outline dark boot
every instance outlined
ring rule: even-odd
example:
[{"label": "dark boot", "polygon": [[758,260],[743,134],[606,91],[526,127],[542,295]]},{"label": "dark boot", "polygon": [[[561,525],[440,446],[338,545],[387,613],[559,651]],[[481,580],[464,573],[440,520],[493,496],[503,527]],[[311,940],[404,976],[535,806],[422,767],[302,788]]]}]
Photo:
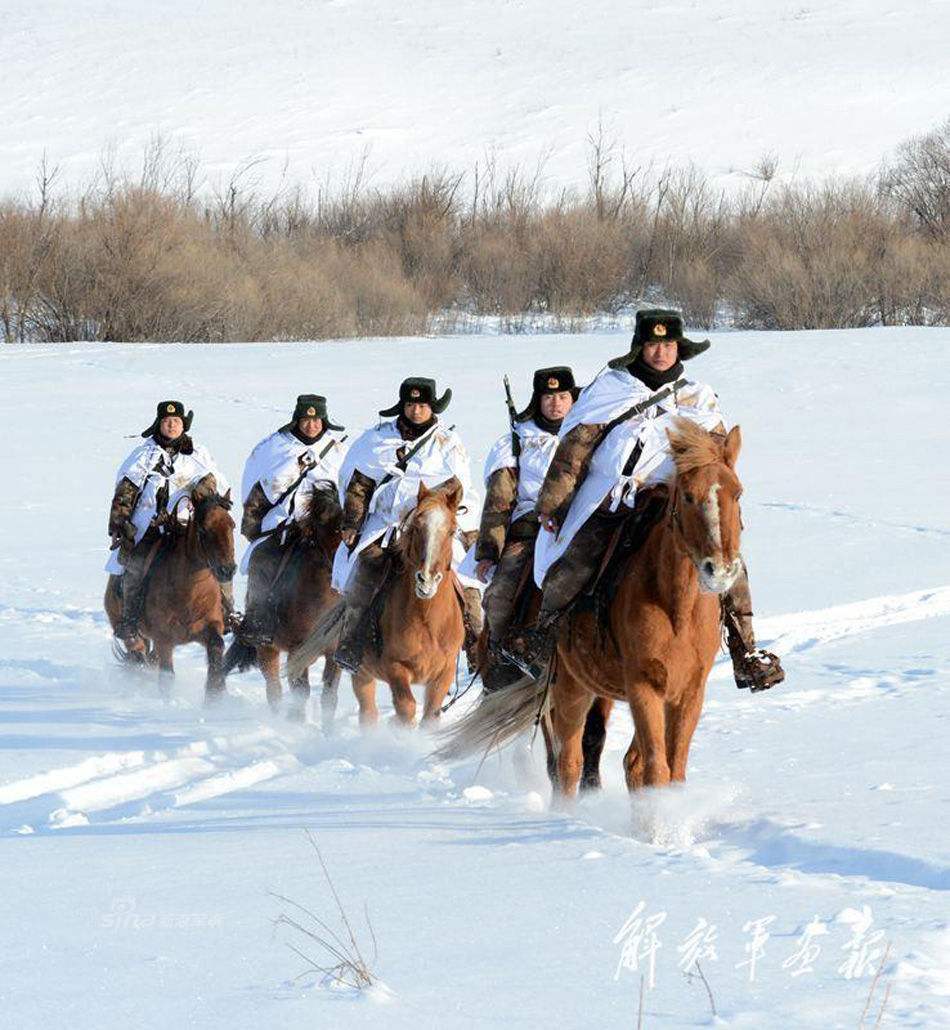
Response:
[{"label": "dark boot", "polygon": [[335,664],[352,673],[357,673],[365,652],[368,617],[368,607],[358,607],[347,602],[341,633],[341,638],[333,657]]},{"label": "dark boot", "polygon": [[276,607],[269,596],[265,595],[251,602],[246,613],[240,623],[239,636],[242,642],[250,646],[264,646],[272,643],[277,623]]},{"label": "dark boot", "polygon": [[389,557],[378,544],[371,544],[361,553],[346,590],[345,599],[346,604],[340,642],[334,655],[334,662],[352,673],[356,672],[363,658],[373,602],[388,577]]},{"label": "dark boot", "polygon": [[499,652],[491,651],[485,668],[480,673],[484,692],[488,694],[505,688],[522,678],[523,672],[517,666],[506,660]]},{"label": "dark boot", "polygon": [[134,645],[140,640],[139,623],[144,609],[145,595],[145,564],[146,554],[133,552],[130,556],[121,579],[122,613],[114,633],[128,648]]},{"label": "dark boot", "polygon": [[756,647],[752,618],[751,596],[746,567],[743,562],[742,571],[733,586],[721,599],[729,652],[732,660],[735,680],[738,688],[756,692],[768,689],[784,681],[785,676],[779,659],[775,654]]}]

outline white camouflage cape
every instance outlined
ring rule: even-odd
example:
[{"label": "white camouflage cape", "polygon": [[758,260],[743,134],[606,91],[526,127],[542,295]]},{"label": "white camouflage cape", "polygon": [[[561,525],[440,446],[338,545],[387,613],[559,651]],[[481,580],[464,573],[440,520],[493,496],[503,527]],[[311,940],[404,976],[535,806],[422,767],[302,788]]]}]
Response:
[{"label": "white camouflage cape", "polygon": [[[140,542],[157,511],[159,491],[164,484],[168,483],[168,498],[165,510],[170,512],[177,508],[181,522],[187,521],[188,515],[187,505],[179,504],[182,498],[189,496],[195,485],[209,473],[214,476],[218,493],[223,495],[229,488],[229,484],[205,446],[195,443],[191,454],[176,453],[170,454],[150,437],[135,448],[118,469],[115,482],[117,486],[126,477],[141,491],[132,515],[132,522],[136,529],[135,543]],[[104,571],[114,575],[123,575],[124,569],[118,560],[118,549],[110,552]]]},{"label": "white camouflage cape", "polygon": [[[268,501],[274,505],[262,520],[261,529],[266,532],[303,518],[314,491],[322,489],[336,490],[338,477],[345,453],[344,439],[327,432],[313,443],[305,444],[296,438],[290,430],[282,428],[259,442],[251,452],[245,464],[242,480],[242,502],[246,502],[255,484],[259,483]],[[241,562],[241,573],[247,574],[250,558],[256,548],[267,537],[260,537],[247,548]],[[303,468],[301,462],[310,460],[313,464],[304,478],[292,492],[277,502],[299,477]]]},{"label": "white camouflage cape", "polygon": [[[405,441],[400,434],[395,420],[387,420],[364,432],[352,445],[340,470],[339,483],[341,503],[345,503],[346,489],[355,470],[378,483],[391,474],[392,478],[374,491],[358,542],[352,552],[342,543],[335,554],[332,585],[335,590],[343,592],[360,553],[374,541],[387,542],[402,520],[416,506],[420,482],[431,489],[454,476],[462,483],[464,511],[460,511],[458,519],[460,531],[477,527],[478,499],[472,488],[469,458],[460,438],[455,431],[438,423],[424,437],[427,441],[412,458],[403,472],[397,465],[396,451],[401,447],[412,448],[419,441]],[[463,549],[461,543],[456,540],[456,560],[461,560]]]},{"label": "white camouflage cape", "polygon": [[[575,496],[558,535],[542,530],[536,543],[534,573],[536,582],[540,587],[548,570],[564,554],[577,532],[607,496],[611,496],[611,510],[616,511],[622,503],[633,508],[638,487],[672,481],[676,472],[666,432],[678,416],[690,418],[709,431],[724,423],[716,394],[708,385],[688,380],[677,391],[640,415],[625,421],[613,429],[594,451],[586,477]],[[607,424],[628,409],[665,389],[653,391],[625,369],[606,368],[586,387],[562,423],[561,439],[578,424]],[[643,450],[631,473],[625,476],[622,469],[639,441]]]},{"label": "white camouflage cape", "polygon": [[[484,466],[483,476],[486,487],[492,475],[501,468],[518,468],[518,482],[515,506],[509,521],[509,525],[533,510],[546,474],[558,444],[557,434],[542,430],[532,419],[517,424],[516,429],[521,445],[521,455],[516,458],[513,447],[512,434],[510,430],[498,438],[490,450]],[[466,554],[457,572],[483,589],[488,585],[475,578],[475,545]]]}]

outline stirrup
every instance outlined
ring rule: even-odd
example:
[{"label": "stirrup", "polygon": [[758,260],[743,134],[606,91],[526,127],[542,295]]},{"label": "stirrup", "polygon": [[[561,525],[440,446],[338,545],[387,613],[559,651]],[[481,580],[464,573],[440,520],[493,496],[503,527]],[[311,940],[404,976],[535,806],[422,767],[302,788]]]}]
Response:
[{"label": "stirrup", "polygon": [[499,648],[501,656],[508,662],[514,665],[526,675],[538,680],[544,672],[554,649],[554,635],[552,629],[529,628],[509,637]]},{"label": "stirrup", "polygon": [[773,653],[760,648],[756,648],[750,651],[746,651],[734,665],[735,682],[739,689],[749,689],[751,693],[763,691],[784,682],[785,676],[779,657]]},{"label": "stirrup", "polygon": [[338,646],[332,657],[333,662],[344,670],[355,674],[359,669],[362,662],[362,648],[354,642],[343,640]]}]

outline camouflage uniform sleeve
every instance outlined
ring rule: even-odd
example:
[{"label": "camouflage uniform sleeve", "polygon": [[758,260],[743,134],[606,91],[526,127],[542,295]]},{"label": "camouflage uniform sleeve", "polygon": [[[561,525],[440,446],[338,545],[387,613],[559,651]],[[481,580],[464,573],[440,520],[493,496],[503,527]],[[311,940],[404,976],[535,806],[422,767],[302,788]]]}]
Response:
[{"label": "camouflage uniform sleeve", "polygon": [[570,430],[559,443],[540,491],[536,509],[539,516],[543,518],[553,517],[558,523],[562,524],[576,492],[586,477],[593,452],[600,440],[604,426],[600,424],[581,424]]},{"label": "camouflage uniform sleeve", "polygon": [[343,532],[350,530],[360,531],[367,515],[369,504],[375,488],[375,482],[367,476],[355,469],[346,488],[343,519],[341,528]]},{"label": "camouflage uniform sleeve", "polygon": [[511,514],[516,504],[518,481],[516,469],[507,466],[498,469],[490,476],[487,484],[486,497],[482,512],[476,547],[475,557],[477,561],[488,560],[497,562],[501,555],[507,535]]},{"label": "camouflage uniform sleeve", "polygon": [[124,525],[130,520],[135,504],[140,492],[138,488],[127,478],[123,478],[117,486],[113,497],[110,509],[108,528],[110,535],[120,534]]},{"label": "camouflage uniform sleeve", "polygon": [[266,496],[260,482],[256,482],[249,493],[243,505],[241,528],[242,535],[249,541],[253,541],[261,535],[261,526],[263,519],[273,506]]}]

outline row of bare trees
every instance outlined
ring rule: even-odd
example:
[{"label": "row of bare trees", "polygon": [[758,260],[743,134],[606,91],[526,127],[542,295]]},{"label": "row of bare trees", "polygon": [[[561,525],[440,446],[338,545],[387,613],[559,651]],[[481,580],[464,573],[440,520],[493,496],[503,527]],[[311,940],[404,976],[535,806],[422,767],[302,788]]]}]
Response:
[{"label": "row of bare trees", "polygon": [[286,186],[264,195],[254,185],[255,163],[247,163],[217,192],[203,188],[196,158],[155,140],[135,177],[118,173],[108,157],[97,180],[77,199],[61,196],[53,169],[41,167],[32,199],[0,203],[0,329],[5,340],[271,340],[422,333],[452,312],[513,318],[543,314],[568,321],[600,313],[616,314],[646,300],[679,305],[693,324],[787,329],[899,324],[940,324],[950,321],[950,120],[935,132],[905,142],[875,176],[860,181],[780,182],[776,160],[769,156],[748,172],[745,187],[725,195],[694,166],[662,169],[631,164],[601,126],[590,136],[587,189],[553,191],[539,166],[502,170],[491,156],[466,175],[442,167],[400,185],[372,187],[365,156],[337,183],[324,182],[313,195]]}]

